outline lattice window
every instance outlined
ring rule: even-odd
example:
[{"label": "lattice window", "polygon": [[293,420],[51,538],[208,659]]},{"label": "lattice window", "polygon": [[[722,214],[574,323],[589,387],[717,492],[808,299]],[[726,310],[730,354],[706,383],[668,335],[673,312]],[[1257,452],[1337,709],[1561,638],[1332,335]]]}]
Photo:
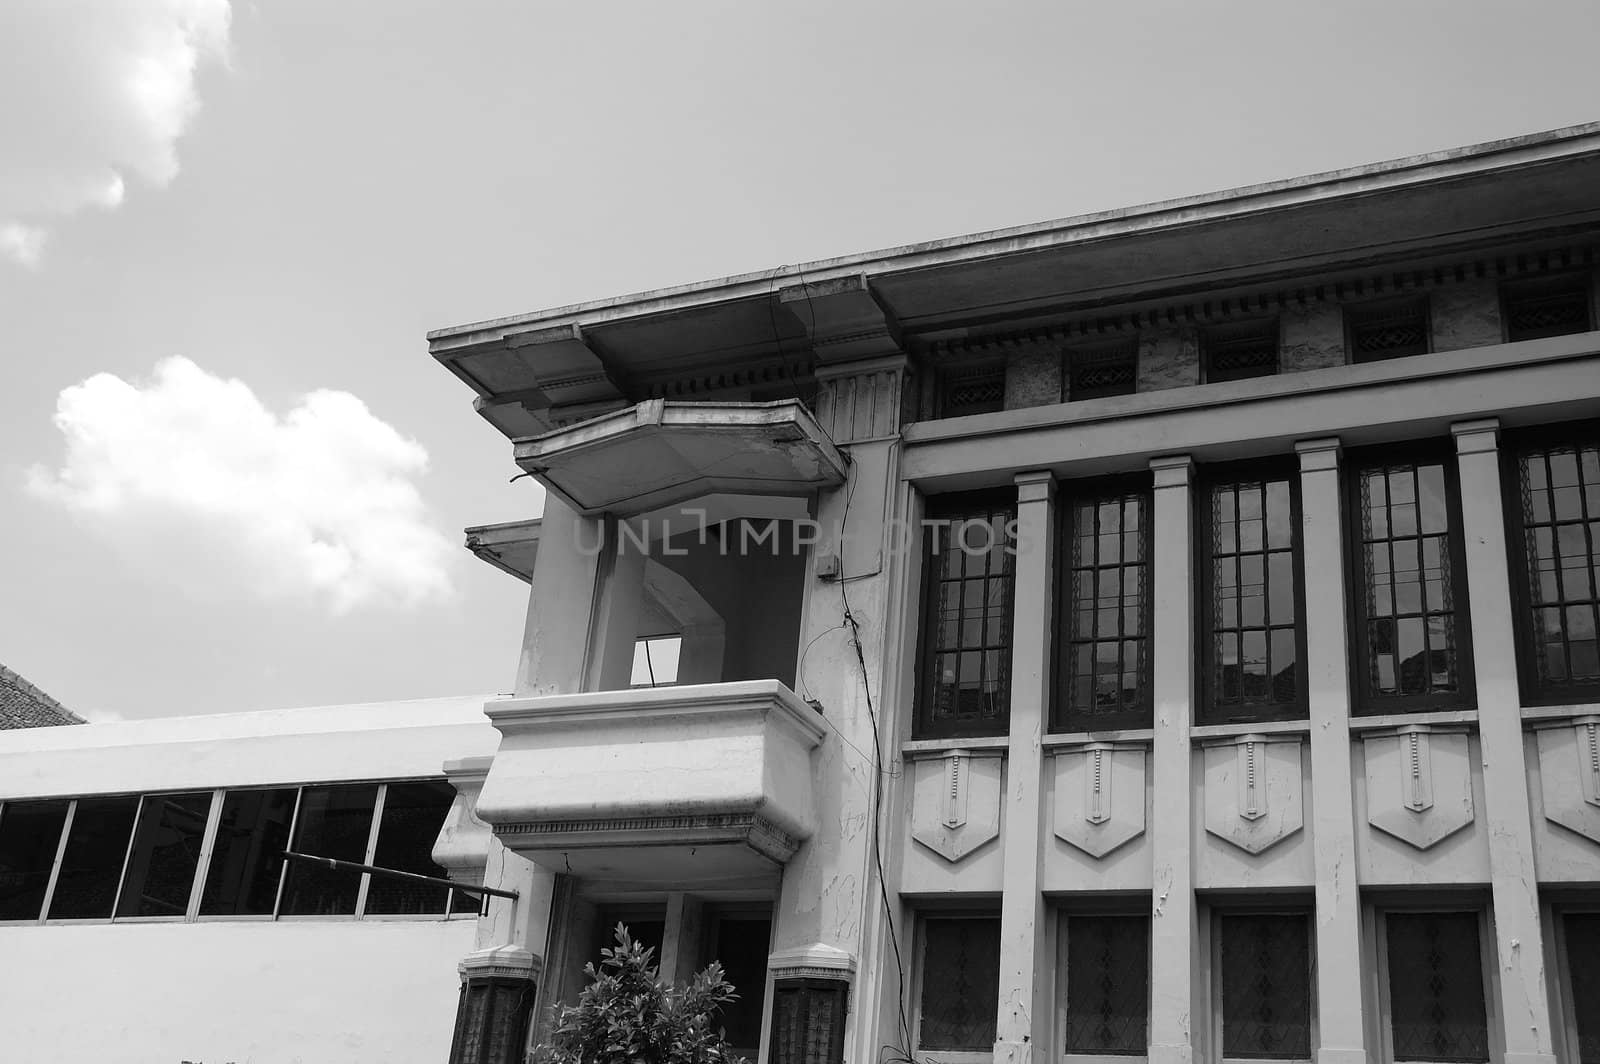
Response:
[{"label": "lattice window", "polygon": [[1300,655],[1301,617],[1298,602],[1298,502],[1289,476],[1230,480],[1211,484],[1209,491],[1210,629],[1207,649],[1209,680],[1206,714],[1212,721],[1264,719],[1302,712]]},{"label": "lattice window", "polygon": [[965,917],[929,918],[923,924],[918,1048],[926,1050],[992,1051],[995,1038],[999,982],[999,919]]},{"label": "lattice window", "polygon": [[1004,410],[1005,366],[1002,362],[974,366],[948,366],[940,373],[939,417],[945,418],[996,412]]},{"label": "lattice window", "polygon": [[1600,608],[1600,442],[1592,439],[1575,443],[1524,449],[1516,456],[1520,482],[1521,521],[1530,614],[1522,619],[1532,651],[1532,678],[1541,695],[1583,691],[1600,686],[1600,646],[1597,642],[1597,612]]},{"label": "lattice window", "polygon": [[1505,323],[1505,333],[1508,341],[1517,341],[1584,332],[1592,328],[1588,274],[1560,274],[1534,280],[1509,283],[1503,287],[1502,305]]},{"label": "lattice window", "polygon": [[1427,303],[1424,298],[1403,301],[1347,307],[1344,311],[1351,362],[1364,363],[1426,353],[1429,349],[1429,324]]},{"label": "lattice window", "polygon": [[770,1057],[772,1064],[837,1064],[843,1058],[843,1038],[848,985],[840,981],[813,979],[783,979],[775,982]]},{"label": "lattice window", "polygon": [[1057,695],[1057,726],[1063,730],[1148,726],[1150,717],[1149,516],[1150,492],[1138,490],[1106,492],[1072,498],[1068,507],[1071,533],[1066,537],[1065,638],[1060,642],[1063,688]]},{"label": "lattice window", "polygon": [[1577,1040],[1573,1055],[1579,1064],[1600,1064],[1600,913],[1566,913],[1563,922],[1563,928],[1570,997],[1570,1014]]},{"label": "lattice window", "polygon": [[1206,382],[1215,382],[1239,380],[1275,374],[1278,370],[1279,328],[1277,318],[1228,323],[1209,327],[1201,333]]},{"label": "lattice window", "polygon": [[1479,949],[1479,921],[1476,913],[1390,913],[1386,914],[1387,962],[1394,1060],[1398,1062],[1484,1062],[1489,1060],[1484,984]]},{"label": "lattice window", "polygon": [[1064,1051],[1071,1054],[1144,1055],[1147,1051],[1147,1019],[1149,1008],[1149,917],[1145,915],[1071,916],[1066,921],[1066,989]]},{"label": "lattice window", "polygon": [[1065,400],[1076,401],[1135,393],[1137,384],[1137,340],[1131,340],[1068,349],[1064,379],[1067,384]]},{"label": "lattice window", "polygon": [[931,505],[924,538],[928,541],[927,576],[924,593],[923,674],[919,700],[919,727],[922,734],[969,735],[1004,733],[1008,719],[1014,571],[1015,499],[996,496],[966,496]]},{"label": "lattice window", "polygon": [[1391,712],[1402,702],[1414,708],[1451,700],[1463,690],[1464,619],[1455,591],[1458,569],[1452,514],[1453,477],[1443,459],[1412,462],[1385,462],[1356,468],[1360,584],[1358,640],[1364,668],[1363,711]]},{"label": "lattice window", "polygon": [[1223,1057],[1239,1059],[1309,1059],[1311,1055],[1310,1023],[1311,975],[1308,917],[1298,914],[1225,914],[1218,920]]},{"label": "lattice window", "polygon": [[528,1025],[534,1001],[534,984],[530,981],[501,978],[471,977],[461,986],[456,1025],[449,1057],[450,1064],[520,1064],[524,1056]]}]

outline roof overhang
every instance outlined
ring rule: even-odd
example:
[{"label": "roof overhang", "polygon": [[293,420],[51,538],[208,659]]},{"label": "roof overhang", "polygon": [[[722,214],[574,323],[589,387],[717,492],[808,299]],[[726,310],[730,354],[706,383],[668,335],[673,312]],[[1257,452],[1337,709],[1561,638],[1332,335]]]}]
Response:
[{"label": "roof overhang", "polygon": [[800,496],[844,483],[847,461],[803,404],[793,400],[754,404],[675,402],[656,399],[539,436],[514,441],[516,463],[580,514],[628,517],[714,494]]},{"label": "roof overhang", "polygon": [[464,530],[466,548],[487,563],[530,584],[538,551],[541,523],[540,518],[523,521],[469,527]]},{"label": "roof overhang", "polygon": [[653,381],[799,358],[809,363],[847,356],[859,336],[953,340],[1148,298],[1179,299],[1188,294],[1469,253],[1537,240],[1558,241],[1600,227],[1600,122],[1481,145],[1228,191],[852,256],[443,329],[429,334],[431,354],[477,392],[480,412],[511,438],[544,430],[551,407],[597,413],[646,397]]}]

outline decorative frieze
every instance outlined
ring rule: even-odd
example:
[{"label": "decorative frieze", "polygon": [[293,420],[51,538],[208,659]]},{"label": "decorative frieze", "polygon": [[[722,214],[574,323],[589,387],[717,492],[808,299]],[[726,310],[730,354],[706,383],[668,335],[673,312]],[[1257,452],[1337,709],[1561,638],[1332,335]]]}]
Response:
[{"label": "decorative frieze", "polygon": [[1369,734],[1363,737],[1368,821],[1372,827],[1424,851],[1471,824],[1475,818],[1469,737],[1465,730],[1412,725],[1384,734]]},{"label": "decorative frieze", "polygon": [[1115,743],[1090,743],[1082,746],[1058,749],[1053,758],[1055,778],[1053,831],[1058,838],[1099,859],[1144,833],[1146,825],[1146,777],[1147,747],[1143,744]]}]

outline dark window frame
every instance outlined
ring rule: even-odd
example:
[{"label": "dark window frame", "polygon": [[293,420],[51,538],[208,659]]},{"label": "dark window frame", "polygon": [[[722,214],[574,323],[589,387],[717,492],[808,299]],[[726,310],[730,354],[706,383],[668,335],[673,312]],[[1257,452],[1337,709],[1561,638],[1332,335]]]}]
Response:
[{"label": "dark window frame", "polygon": [[[1498,308],[1500,313],[1502,340],[1507,343],[1569,335],[1575,335],[1594,330],[1596,326],[1593,280],[1588,270],[1557,270],[1537,275],[1502,279],[1498,286]],[[1515,300],[1529,296],[1548,295],[1560,291],[1566,283],[1581,293],[1586,315],[1585,328],[1554,332],[1544,331],[1528,336],[1513,336],[1511,305]]]},{"label": "dark window frame", "polygon": [[[1426,293],[1416,293],[1403,296],[1348,303],[1341,305],[1345,348],[1349,364],[1370,364],[1400,358],[1412,357],[1433,352],[1432,302]],[[1353,320],[1364,314],[1381,314],[1387,311],[1394,312],[1411,307],[1419,307],[1423,338],[1421,350],[1386,354],[1376,357],[1361,358],[1358,343],[1359,323]]]},{"label": "dark window frame", "polygon": [[[1343,562],[1349,619],[1347,644],[1352,715],[1361,716],[1476,709],[1477,701],[1459,478],[1459,463],[1451,441],[1432,440],[1352,449],[1341,463],[1343,521],[1346,546]],[[1380,465],[1399,466],[1436,460],[1443,467],[1449,528],[1447,538],[1451,555],[1450,577],[1456,627],[1458,690],[1453,693],[1414,695],[1376,695],[1370,690],[1368,667],[1368,627],[1359,472]]]},{"label": "dark window frame", "polygon": [[[1004,396],[1007,365],[1005,361],[990,358],[952,360],[939,365],[935,372],[934,417],[940,419],[998,413],[1004,410]],[[980,381],[999,384],[1000,397],[997,403],[972,404],[977,409],[963,410],[953,404],[952,392],[962,385]]]},{"label": "dark window frame", "polygon": [[[914,962],[913,997],[914,1040],[918,1051],[945,1054],[982,1053],[992,1049],[992,1045],[971,1047],[924,1047],[923,1040],[924,1003],[927,991],[927,955],[929,946],[927,925],[931,922],[955,922],[960,921],[993,923],[998,951],[1001,932],[1001,913],[998,907],[990,907],[973,904],[969,906],[918,910],[916,922],[916,936]],[[988,997],[978,996],[980,1004],[985,1000],[994,1011],[992,1023],[998,1026],[998,990]]]},{"label": "dark window frame", "polygon": [[939,570],[939,541],[933,522],[950,519],[954,514],[984,510],[1009,510],[1012,523],[1017,520],[1017,495],[1014,488],[929,496],[926,500],[922,538],[921,584],[918,611],[919,623],[913,730],[914,738],[964,738],[1002,736],[1008,733],[1011,687],[1010,658],[1015,642],[1015,558],[1010,569],[1011,591],[1004,616],[1003,663],[1006,673],[1004,712],[993,722],[936,721],[933,712],[937,688],[934,675],[938,657],[939,585],[951,581],[941,580]]},{"label": "dark window frame", "polygon": [[[1049,730],[1053,733],[1080,733],[1153,727],[1153,585],[1154,565],[1151,526],[1154,515],[1153,477],[1148,472],[1065,482],[1058,486],[1055,510],[1056,564],[1055,568],[1054,639]],[[1072,632],[1073,506],[1076,501],[1134,494],[1143,495],[1144,521],[1141,530],[1144,551],[1142,600],[1145,655],[1139,678],[1143,692],[1136,705],[1115,714],[1084,715],[1074,710],[1071,694],[1073,638]],[[1118,640],[1123,641],[1120,618]]]},{"label": "dark window frame", "polygon": [[[1195,537],[1193,560],[1198,586],[1195,601],[1196,660],[1201,671],[1195,688],[1199,695],[1193,715],[1195,725],[1267,722],[1310,719],[1306,663],[1307,647],[1303,536],[1300,528],[1302,517],[1301,478],[1297,462],[1289,455],[1204,466],[1195,480],[1193,496]],[[1212,630],[1214,605],[1211,494],[1215,485],[1287,478],[1290,495],[1294,592],[1297,612],[1295,698],[1287,703],[1271,703],[1265,712],[1224,713],[1215,708],[1215,642]]]},{"label": "dark window frame", "polygon": [[1390,921],[1392,917],[1471,916],[1476,923],[1478,972],[1483,998],[1488,1064],[1496,1059],[1494,1047],[1501,1038],[1495,1001],[1498,996],[1493,984],[1497,951],[1492,913],[1487,902],[1478,903],[1474,891],[1459,899],[1451,899],[1441,896],[1431,900],[1396,899],[1387,903],[1384,895],[1374,900],[1374,943],[1376,950],[1381,1045],[1387,1058],[1398,1064],[1435,1064],[1436,1058],[1399,1058],[1394,1049],[1394,999],[1393,960],[1390,954]]},{"label": "dark window frame", "polygon": [[[1089,401],[1093,399],[1136,394],[1138,389],[1138,362],[1139,340],[1136,334],[1132,336],[1067,345],[1063,350],[1061,369],[1063,402]],[[1080,388],[1077,382],[1077,374],[1107,367],[1132,370],[1126,388],[1119,384]]]},{"label": "dark window frame", "polygon": [[1147,1045],[1136,1051],[1122,1051],[1102,1049],[1079,1053],[1068,1049],[1067,1026],[1070,1022],[1071,1003],[1068,992],[1071,977],[1072,951],[1071,923],[1075,920],[1091,921],[1103,918],[1142,920],[1145,938],[1144,965],[1145,982],[1144,995],[1145,1002],[1144,1035],[1148,1043],[1151,1015],[1151,982],[1150,945],[1153,929],[1148,899],[1143,906],[1130,905],[1124,897],[1097,903],[1096,899],[1084,899],[1058,913],[1058,948],[1060,952],[1055,983],[1058,1043],[1062,1048],[1060,1054],[1068,1059],[1087,1059],[1109,1056],[1125,1056],[1134,1057],[1146,1055]]},{"label": "dark window frame", "polygon": [[[1582,446],[1589,441],[1600,447],[1600,420],[1583,419],[1504,433],[1499,448],[1502,502],[1513,615],[1514,640],[1521,704],[1529,707],[1600,702],[1600,682],[1547,684],[1539,679],[1534,635],[1534,611],[1521,484],[1521,458],[1526,452],[1565,446]],[[1596,543],[1594,557],[1600,560],[1600,543]]]},{"label": "dark window frame", "polygon": [[1224,997],[1222,924],[1226,918],[1293,917],[1300,919],[1305,929],[1307,946],[1308,1036],[1311,1060],[1315,1059],[1320,1036],[1320,1013],[1317,986],[1319,960],[1315,900],[1296,893],[1281,896],[1231,897],[1213,897],[1206,905],[1205,948],[1208,1009],[1212,1020],[1210,1040],[1216,1060],[1305,1060],[1297,1057],[1237,1057],[1224,1054],[1226,1017]]},{"label": "dark window frame", "polygon": [[1558,901],[1549,910],[1554,949],[1552,960],[1556,971],[1558,990],[1554,1004],[1558,1009],[1560,1018],[1553,1023],[1561,1036],[1565,1052],[1558,1058],[1576,1064],[1593,1064],[1600,1059],[1600,1055],[1584,1057],[1582,1049],[1585,1034],[1600,1043],[1600,1009],[1593,1013],[1584,1013],[1577,998],[1572,962],[1574,952],[1570,936],[1569,920],[1575,918],[1600,922],[1600,902]]},{"label": "dark window frame", "polygon": [[[1203,383],[1220,383],[1276,376],[1282,374],[1282,321],[1280,315],[1272,314],[1212,322],[1201,326],[1197,334]],[[1219,373],[1213,366],[1213,361],[1229,343],[1237,343],[1249,334],[1250,328],[1259,326],[1263,334],[1271,328],[1273,357],[1270,371],[1245,373],[1235,371]],[[1242,333],[1241,337],[1229,338],[1223,335],[1230,332]]]}]

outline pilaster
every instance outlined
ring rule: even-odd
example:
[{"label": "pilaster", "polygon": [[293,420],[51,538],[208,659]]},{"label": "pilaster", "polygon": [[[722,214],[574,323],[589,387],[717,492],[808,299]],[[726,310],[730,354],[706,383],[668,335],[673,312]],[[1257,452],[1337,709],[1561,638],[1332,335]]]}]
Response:
[{"label": "pilaster", "polygon": [[1022,473],[1015,477],[1018,491],[1012,662],[1003,839],[1005,887],[1001,905],[999,993],[994,1064],[1028,1064],[1037,1055],[1047,1060],[1051,1022],[1048,981],[1039,973],[1049,971],[1038,950],[1045,914],[1039,884],[1043,768],[1042,741],[1050,699],[1054,547],[1053,543],[1055,482],[1051,472]]},{"label": "pilaster", "polygon": [[539,552],[532,575],[527,615],[515,689],[517,698],[583,691],[588,645],[603,554],[608,546],[605,525],[600,519],[581,517],[554,495],[547,497],[541,526]]},{"label": "pilaster", "polygon": [[1359,888],[1356,879],[1353,794],[1351,781],[1350,706],[1339,471],[1340,445],[1336,437],[1297,442],[1301,481],[1301,538],[1304,567],[1304,589],[1312,776],[1311,797],[1316,887],[1316,978],[1319,1043],[1315,1050],[1317,1064],[1362,1064],[1366,1058]]},{"label": "pilaster", "polygon": [[1490,418],[1452,424],[1451,429],[1456,440],[1476,690],[1499,988],[1504,1022],[1504,1064],[1554,1064],[1551,1015],[1544,972],[1540,915],[1525,769],[1524,742],[1514,645],[1513,599],[1510,592],[1498,446],[1498,420]]},{"label": "pilaster", "polygon": [[1151,846],[1153,855],[1150,1001],[1149,1064],[1190,1064],[1194,1056],[1198,982],[1194,972],[1198,949],[1198,919],[1193,890],[1191,753],[1190,742],[1194,685],[1192,494],[1193,462],[1186,454],[1153,459],[1152,591],[1153,645],[1152,674],[1153,709]]}]

